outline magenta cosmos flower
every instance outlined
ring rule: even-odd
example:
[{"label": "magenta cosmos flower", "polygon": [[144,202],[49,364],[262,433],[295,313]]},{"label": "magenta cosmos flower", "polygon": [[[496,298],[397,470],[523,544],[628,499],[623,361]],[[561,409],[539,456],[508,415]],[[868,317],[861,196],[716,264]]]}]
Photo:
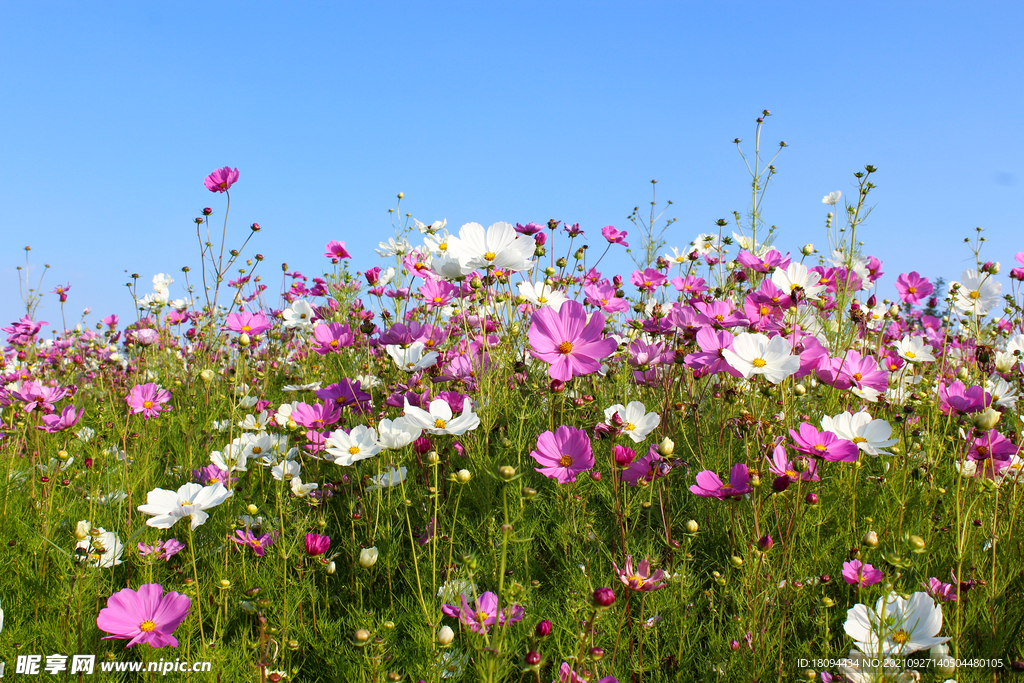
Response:
[{"label": "magenta cosmos flower", "polygon": [[844,579],[848,584],[863,587],[871,586],[880,582],[883,578],[883,573],[869,564],[865,564],[857,559],[844,563],[843,568],[842,575]]},{"label": "magenta cosmos flower", "polygon": [[480,595],[475,602],[476,610],[471,608],[464,593],[461,597],[461,606],[442,604],[442,614],[456,618],[474,633],[488,633],[488,626],[521,621],[524,615],[524,608],[519,605],[514,605],[499,612],[498,597],[492,592],[488,591]]},{"label": "magenta cosmos flower", "polygon": [[601,338],[606,320],[601,313],[594,312],[589,321],[582,305],[574,301],[565,301],[557,312],[552,307],[543,307],[533,314],[528,335],[531,356],[550,364],[549,374],[552,379],[566,381],[574,377],[594,373],[600,369],[600,360],[610,355],[617,347],[615,340]]},{"label": "magenta cosmos flower", "polygon": [[830,431],[819,431],[811,424],[805,422],[800,425],[799,432],[790,428],[790,434],[795,443],[795,450],[808,455],[828,461],[854,462],[858,459],[859,451],[857,445],[850,441],[840,438]]},{"label": "magenta cosmos flower", "polygon": [[330,538],[325,535],[321,535],[313,533],[307,533],[305,537],[305,549],[308,556],[317,556],[325,554],[329,550],[330,544]]},{"label": "magenta cosmos flower", "polygon": [[904,273],[898,276],[895,286],[903,303],[914,305],[927,298],[934,290],[934,286],[926,279],[922,277],[915,271],[908,274]]},{"label": "magenta cosmos flower", "polygon": [[245,311],[241,311],[227,316],[226,323],[224,329],[235,332],[257,335],[270,329],[271,327],[270,322],[262,312],[258,312],[254,314]]},{"label": "magenta cosmos flower", "polygon": [[155,418],[163,411],[171,410],[172,406],[166,405],[172,396],[170,392],[161,388],[157,384],[151,383],[137,385],[132,388],[129,394],[125,399],[130,409],[130,414],[142,414],[145,419]]},{"label": "magenta cosmos flower", "polygon": [[111,635],[102,639],[129,639],[126,648],[144,642],[157,649],[167,646],[177,647],[179,643],[172,634],[189,613],[191,603],[187,596],[175,592],[165,593],[160,583],[143,584],[137,592],[128,587],[108,597],[107,606],[101,610],[97,618],[97,627]]},{"label": "magenta cosmos flower", "polygon": [[543,467],[535,469],[549,478],[556,479],[559,483],[574,482],[578,474],[591,469],[595,463],[589,437],[584,430],[563,425],[557,428],[555,432],[547,431],[538,436],[537,449],[529,454]]},{"label": "magenta cosmos flower", "polygon": [[740,496],[751,492],[749,470],[746,464],[738,463],[732,467],[729,484],[724,484],[715,472],[708,470],[702,471],[696,475],[696,483],[690,487],[690,491],[696,495],[724,500],[726,498],[733,498],[738,500]]},{"label": "magenta cosmos flower", "polygon": [[601,230],[602,236],[611,244],[620,244],[625,247],[629,246],[625,239],[628,234],[626,231],[619,231],[611,225],[606,225]]},{"label": "magenta cosmos flower", "polygon": [[226,166],[216,170],[206,177],[204,183],[207,189],[213,192],[225,192],[239,179],[239,171]]},{"label": "magenta cosmos flower", "polygon": [[334,259],[350,259],[351,255],[346,248],[345,242],[333,241],[332,239],[326,246],[325,256]]},{"label": "magenta cosmos flower", "polygon": [[626,565],[621,571],[613,560],[613,567],[623,584],[632,590],[643,591],[652,591],[665,587],[663,570],[659,569],[652,574],[650,570],[650,563],[648,559],[644,559],[634,570],[632,557],[627,554]]}]

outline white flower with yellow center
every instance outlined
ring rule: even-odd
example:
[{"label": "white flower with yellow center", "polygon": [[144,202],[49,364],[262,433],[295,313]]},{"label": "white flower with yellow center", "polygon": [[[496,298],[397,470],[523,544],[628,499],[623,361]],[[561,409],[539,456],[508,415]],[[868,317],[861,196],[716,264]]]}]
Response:
[{"label": "white flower with yellow center", "polygon": [[916,592],[907,600],[893,593],[878,599],[874,611],[861,603],[848,610],[844,629],[862,652],[880,656],[904,656],[946,642],[950,639],[936,637],[942,627],[942,610],[926,592]]},{"label": "white flower with yellow center", "polygon": [[372,457],[380,452],[381,447],[377,440],[376,431],[363,425],[356,425],[348,434],[341,430],[335,430],[325,442],[326,452],[332,456],[335,464],[347,467],[357,461]]},{"label": "white flower with yellow center", "polygon": [[924,337],[905,335],[903,339],[892,344],[898,355],[906,360],[913,362],[933,362],[935,359],[926,343]]},{"label": "white flower with yellow center", "polygon": [[405,417],[400,417],[393,420],[385,418],[380,421],[377,426],[379,442],[383,449],[390,450],[398,450],[407,446],[417,439],[422,433],[421,427],[412,425]]},{"label": "white flower with yellow center", "polygon": [[984,315],[1000,303],[1001,285],[989,273],[979,273],[972,269],[967,269],[962,274],[960,282],[950,282],[950,291],[958,284],[954,300],[954,305],[959,312],[970,315]]},{"label": "white flower with yellow center", "polygon": [[610,425],[615,425],[614,419],[617,414],[622,423],[620,429],[636,443],[642,442],[660,423],[660,415],[656,413],[647,413],[645,405],[637,400],[626,405],[616,404],[604,410],[605,422]]},{"label": "white flower with yellow center", "polygon": [[763,334],[741,333],[733,338],[733,349],[723,349],[721,353],[726,362],[741,373],[745,379],[749,379],[754,375],[764,375],[772,384],[777,384],[796,372],[800,366],[800,357],[792,355],[792,345],[784,336],[776,336],[770,339]]},{"label": "white flower with yellow center", "polygon": [[827,285],[819,284],[820,278],[819,274],[798,262],[793,262],[784,270],[778,268],[772,273],[771,281],[784,292],[792,294],[798,290],[802,290],[806,299],[811,299],[827,289]]},{"label": "white flower with yellow center", "polygon": [[890,439],[892,431],[890,424],[886,421],[881,419],[872,419],[868,411],[861,411],[855,414],[844,412],[833,417],[823,416],[821,420],[822,429],[833,433],[840,438],[850,441],[857,445],[859,450],[871,456],[886,455],[892,455],[883,449],[898,443],[898,439]]},{"label": "white flower with yellow center", "polygon": [[413,426],[427,431],[432,434],[461,435],[476,428],[480,423],[479,416],[473,412],[472,404],[467,398],[464,404],[462,413],[457,417],[453,417],[453,411],[446,401],[437,398],[429,403],[428,410],[411,406],[405,398],[404,411],[404,417],[407,423]]},{"label": "white flower with yellow center", "polygon": [[484,269],[493,267],[513,271],[528,270],[532,265],[532,261],[536,247],[536,242],[532,237],[519,235],[510,223],[498,222],[485,229],[479,223],[469,223],[462,226],[457,237],[450,237],[447,250],[453,257],[458,259],[464,269]]},{"label": "white flower with yellow center", "polygon": [[521,295],[537,308],[546,306],[559,311],[563,303],[569,299],[560,291],[553,288],[544,282],[534,283],[527,281],[518,283],[518,288]]},{"label": "white flower with yellow center", "polygon": [[205,511],[222,503],[234,494],[219,482],[213,485],[205,487],[196,483],[185,484],[174,491],[157,488],[147,493],[147,504],[138,506],[137,510],[153,517],[146,522],[149,527],[165,529],[174,525],[179,519],[190,518],[193,530],[205,522],[209,515]]},{"label": "white flower with yellow center", "polygon": [[426,352],[426,348],[423,342],[416,341],[406,348],[396,345],[387,345],[385,350],[399,368],[410,373],[425,369],[434,365],[439,357],[437,352],[433,351]]}]

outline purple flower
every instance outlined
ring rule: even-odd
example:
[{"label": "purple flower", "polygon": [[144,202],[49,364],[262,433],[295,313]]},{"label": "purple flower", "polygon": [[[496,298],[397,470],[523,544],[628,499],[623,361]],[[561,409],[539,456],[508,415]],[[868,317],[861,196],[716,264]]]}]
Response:
[{"label": "purple flower", "polygon": [[724,484],[715,472],[707,470],[701,472],[696,475],[696,483],[690,487],[690,491],[698,496],[714,498],[721,500],[728,498],[738,499],[743,495],[751,492],[749,472],[747,465],[738,462],[732,467],[729,484]]},{"label": "purple flower", "polygon": [[461,600],[460,606],[444,604],[442,608],[443,614],[456,618],[475,633],[488,633],[488,626],[521,621],[524,615],[524,609],[519,605],[514,605],[499,612],[497,596],[492,592],[488,591],[479,596],[475,602],[475,611],[469,604],[464,593],[460,596]]},{"label": "purple flower", "polygon": [[848,584],[864,587],[879,583],[883,578],[883,573],[869,564],[865,564],[856,559],[843,564],[842,576]]},{"label": "purple flower", "polygon": [[330,539],[328,536],[311,533],[307,533],[305,537],[305,550],[309,556],[317,556],[322,555],[327,552],[330,546]]}]

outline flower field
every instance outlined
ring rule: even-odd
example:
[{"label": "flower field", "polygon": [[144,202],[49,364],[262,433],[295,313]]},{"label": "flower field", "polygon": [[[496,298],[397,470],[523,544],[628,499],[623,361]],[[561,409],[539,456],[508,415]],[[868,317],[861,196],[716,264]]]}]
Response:
[{"label": "flower field", "polygon": [[[761,219],[761,201],[774,170],[757,149],[749,160],[753,193],[748,212],[694,237],[653,212],[624,229],[561,222],[450,226],[395,216],[373,262],[359,263],[340,240],[309,256],[316,274],[271,269],[255,249],[261,226],[240,229],[230,222],[230,196],[244,203],[244,175],[226,166],[205,178],[213,205],[194,221],[202,264],[170,275],[132,276],[137,316],[74,324],[62,315],[74,284],[57,287],[62,320],[38,320],[39,289],[24,289],[26,316],[7,325],[0,396],[2,495],[0,655],[10,676],[31,655],[42,655],[36,675],[84,680],[69,662],[76,653],[112,662],[210,661],[209,673],[187,673],[187,680],[262,681],[997,681],[1024,669],[1024,559],[1021,544],[1021,418],[1023,253],[1012,270],[987,259],[980,231],[968,242],[975,262],[950,282],[901,272],[893,287],[875,286],[885,268],[865,244],[876,168],[855,173],[853,191],[824,196],[822,247],[790,245]],[[630,257],[636,265],[618,274],[606,264]]]}]

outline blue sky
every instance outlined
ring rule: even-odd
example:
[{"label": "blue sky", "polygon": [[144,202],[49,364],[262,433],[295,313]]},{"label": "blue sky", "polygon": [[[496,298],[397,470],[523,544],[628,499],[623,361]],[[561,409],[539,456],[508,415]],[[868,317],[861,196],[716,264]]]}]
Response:
[{"label": "blue sky", "polygon": [[[446,218],[451,229],[468,222],[567,220],[595,236],[606,223],[632,230],[625,217],[650,199],[650,179],[658,179],[659,198],[673,200],[669,246],[682,246],[748,202],[748,177],[731,139],[751,140],[755,118],[764,107],[772,110],[764,135],[768,147],[787,140],[763,208],[765,220],[781,229],[776,245],[795,252],[803,243],[825,244],[823,194],[852,189],[853,173],[869,163],[878,167],[875,211],[861,231],[868,251],[884,260],[883,296],[903,270],[955,279],[972,258],[962,241],[981,225],[989,241],[983,256],[1004,263],[1004,283],[1014,253],[1024,249],[1021,212],[1024,180],[1018,165],[1024,145],[1020,3],[865,2],[851,3],[522,2],[512,3],[3,2],[0,26],[0,132],[0,282],[0,322],[21,316],[16,270],[28,243],[34,264],[51,264],[43,289],[70,282],[69,324],[86,305],[98,316],[131,311],[125,273],[169,273],[177,279],[171,296],[183,296],[181,267],[200,263],[193,219],[205,205],[223,217],[224,201],[203,188],[205,174],[228,164],[242,173],[232,192],[230,233],[239,244],[255,220],[264,227],[246,253],[263,253],[267,285],[278,286],[282,261],[311,275],[327,266],[322,247],[330,239],[346,240],[358,269],[377,264],[376,242],[392,234],[387,210],[404,191],[403,210],[426,222]],[[59,321],[56,297],[48,294],[39,317]]]}]

